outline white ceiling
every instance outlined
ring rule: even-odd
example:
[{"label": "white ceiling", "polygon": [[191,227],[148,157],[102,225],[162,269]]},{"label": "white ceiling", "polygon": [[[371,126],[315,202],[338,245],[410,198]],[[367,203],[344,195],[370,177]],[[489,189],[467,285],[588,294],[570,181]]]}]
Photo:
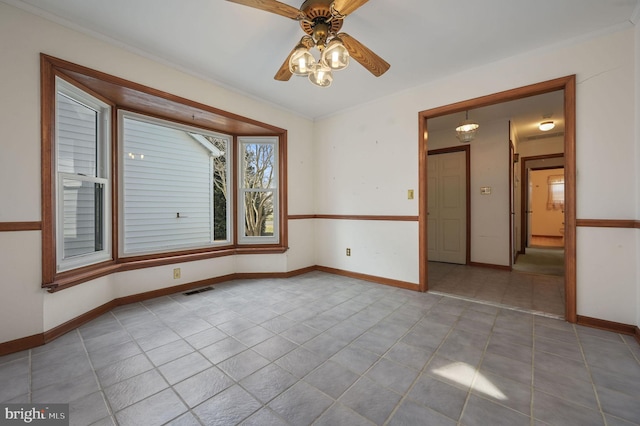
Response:
[{"label": "white ceiling", "polygon": [[[275,81],[273,76],[303,34],[297,22],[281,16],[222,0],[0,0],[36,13],[79,30],[110,39],[120,45],[220,84],[312,119],[324,117],[341,110],[433,81],[444,76],[530,50],[630,24],[630,20],[638,18],[639,0],[372,0],[347,17],[342,30],[353,36],[391,64],[390,70],[378,79],[354,61],[347,69],[335,73],[333,85],[327,89],[314,86],[304,78],[294,77],[288,82]],[[283,0],[287,5],[299,7],[303,0]]]},{"label": "white ceiling", "polygon": [[[511,126],[516,132],[520,141],[548,137],[555,135],[563,134],[565,129],[564,116],[564,91],[556,91],[548,93],[480,108],[469,111],[469,118],[480,123],[480,132],[483,124],[496,120],[511,120]],[[455,129],[465,118],[465,112],[458,113],[434,118],[428,120],[428,131],[450,130],[455,135]],[[539,130],[538,124],[543,121],[553,121],[555,126],[551,131],[543,132]]]}]

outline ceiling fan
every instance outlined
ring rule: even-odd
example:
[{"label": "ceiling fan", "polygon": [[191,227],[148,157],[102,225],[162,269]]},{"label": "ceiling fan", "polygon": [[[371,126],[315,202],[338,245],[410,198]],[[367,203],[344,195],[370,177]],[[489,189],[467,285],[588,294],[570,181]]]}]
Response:
[{"label": "ceiling fan", "polygon": [[[330,85],[333,79],[332,72],[346,68],[350,57],[354,59],[374,75],[378,77],[385,73],[390,67],[388,63],[354,38],[345,33],[337,33],[342,27],[345,17],[363,5],[369,0],[306,0],[299,9],[276,0],[226,0],[231,2],[244,5],[280,15],[298,21],[305,34],[297,45],[291,52],[275,75],[275,79],[281,81],[288,81],[292,75],[307,76],[312,83],[325,88]],[[321,52],[320,60],[316,60],[309,50],[315,47]]]}]

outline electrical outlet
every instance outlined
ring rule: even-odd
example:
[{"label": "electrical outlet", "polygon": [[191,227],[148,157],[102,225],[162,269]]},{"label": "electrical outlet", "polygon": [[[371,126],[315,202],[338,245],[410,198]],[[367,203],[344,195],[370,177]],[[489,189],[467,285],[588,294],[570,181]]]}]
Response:
[{"label": "electrical outlet", "polygon": [[351,250],[350,248],[346,248],[346,256],[351,256]]},{"label": "electrical outlet", "polygon": [[178,279],[181,278],[181,269],[179,268],[174,268],[173,271],[173,277],[174,279]]}]

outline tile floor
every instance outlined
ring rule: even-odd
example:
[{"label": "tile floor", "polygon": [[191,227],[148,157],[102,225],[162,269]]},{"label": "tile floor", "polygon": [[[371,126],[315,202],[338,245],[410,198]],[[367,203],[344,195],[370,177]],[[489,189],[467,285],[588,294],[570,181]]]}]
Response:
[{"label": "tile floor", "polygon": [[640,424],[640,346],[633,338],[565,323],[559,320],[433,294],[409,291],[318,272],[293,278],[231,282],[215,286],[214,290],[189,296],[178,294],[118,308],[42,347],[0,358],[0,402],[70,403],[71,424],[76,425],[316,425],[619,425]]},{"label": "tile floor", "polygon": [[494,269],[436,262],[429,262],[428,271],[429,290],[442,294],[447,294],[461,297],[520,309],[557,318],[564,318],[565,308],[564,277],[558,276],[505,271]]}]

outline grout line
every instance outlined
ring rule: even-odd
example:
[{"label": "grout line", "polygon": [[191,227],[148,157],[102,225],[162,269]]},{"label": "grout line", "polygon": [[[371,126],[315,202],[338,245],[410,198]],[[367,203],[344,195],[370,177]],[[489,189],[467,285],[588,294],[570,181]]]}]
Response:
[{"label": "grout line", "polygon": [[[449,329],[438,345],[434,350],[418,373],[416,377],[408,388],[404,393],[385,421],[385,426],[390,421],[399,409],[403,402],[407,399],[409,394],[423,374],[427,374],[426,370],[429,364],[436,355],[438,351],[447,339],[454,329],[460,318],[459,314],[454,324],[450,325]],[[383,358],[385,354],[389,352],[393,347],[397,343],[413,329],[427,314],[423,314],[421,318],[400,338],[383,354],[379,358]],[[445,417],[450,418],[446,415],[423,404],[418,405],[424,406]],[[442,299],[440,299],[427,310],[430,311],[433,307],[438,305]],[[452,418],[453,421],[459,422],[463,412],[462,410],[457,420]],[[374,364],[375,366],[379,361]]]},{"label": "grout line", "polygon": [[[515,408],[506,405],[492,399],[484,395],[478,394],[473,394],[474,387],[479,376],[482,376],[480,369],[487,353],[488,347],[494,332],[495,324],[501,312],[498,312],[495,316],[487,341],[477,368],[475,370],[471,385],[469,386],[469,390],[460,415],[459,422],[462,417],[472,394],[479,398],[486,400],[492,403],[516,413],[524,415],[530,419],[531,426],[534,426],[533,407],[533,392],[531,393],[530,402],[530,410],[529,414],[523,412]],[[489,372],[505,378],[508,380],[515,380],[513,379],[502,375],[496,372]],[[532,328],[534,322],[532,320]],[[533,368],[532,370],[532,377],[533,375]],[[474,300],[470,301],[474,303]],[[492,306],[494,305],[488,304],[488,305]]]},{"label": "grout line", "polygon": [[564,320],[564,317],[560,315],[522,308],[517,307],[509,305],[505,305],[497,302],[493,302],[480,300],[463,296],[460,296],[442,292],[429,290],[429,293],[436,295],[457,299],[480,304],[523,313],[554,319]]},{"label": "grout line", "polygon": [[[174,390],[172,385],[168,381],[159,369],[159,366],[156,366],[149,357],[146,350],[141,347],[139,343],[130,332],[128,328],[120,320],[113,312],[112,315],[116,321],[131,338],[131,341],[137,346],[153,368],[160,377],[167,383],[168,387],[150,395],[119,410],[122,411],[130,407],[154,396],[157,395],[167,389],[171,389],[188,410],[186,412],[192,413],[192,410],[179,393]],[[117,423],[117,419],[109,401],[99,381],[97,382],[104,394],[104,398],[107,404],[109,411],[112,412],[111,418]],[[173,331],[158,315],[141,302],[138,304],[156,317],[156,320],[163,324]],[[128,380],[146,373],[146,371],[126,379],[124,380]],[[175,420],[186,413],[182,413],[172,420]],[[113,386],[122,381],[109,385]],[[97,374],[95,369],[93,374]],[[193,416],[197,419],[200,419],[196,416]],[[185,340],[188,345],[190,343]],[[137,325],[133,325],[134,328]]]},{"label": "grout line", "polygon": [[583,346],[582,341],[578,332],[575,324],[572,324],[572,329],[576,337],[578,344],[583,360],[584,364],[589,376],[590,381],[594,394],[597,404],[598,410],[602,417],[604,426],[608,424],[604,411],[603,411],[599,395],[595,384],[590,365],[586,357]]}]

